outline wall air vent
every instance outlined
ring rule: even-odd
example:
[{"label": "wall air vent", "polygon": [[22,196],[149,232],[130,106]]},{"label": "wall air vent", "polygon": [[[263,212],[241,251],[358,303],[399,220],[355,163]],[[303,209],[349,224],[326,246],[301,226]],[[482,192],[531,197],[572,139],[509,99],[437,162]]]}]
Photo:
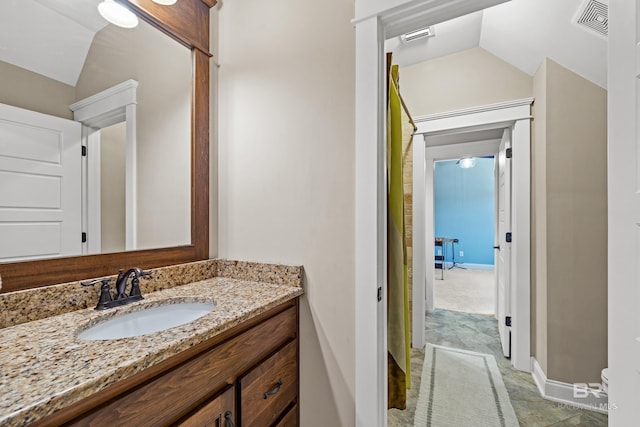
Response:
[{"label": "wall air vent", "polygon": [[599,35],[605,38],[608,36],[608,0],[586,0],[580,7],[574,21],[579,27],[586,29]]}]

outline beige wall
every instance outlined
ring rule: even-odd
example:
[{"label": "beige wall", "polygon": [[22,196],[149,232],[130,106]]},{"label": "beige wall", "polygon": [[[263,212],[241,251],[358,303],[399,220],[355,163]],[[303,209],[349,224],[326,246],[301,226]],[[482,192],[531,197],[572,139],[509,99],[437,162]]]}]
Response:
[{"label": "beige wall", "polygon": [[533,106],[532,140],[531,195],[531,292],[532,313],[531,326],[531,350],[544,372],[547,372],[547,307],[546,303],[547,295],[547,238],[546,168],[547,120],[547,62],[543,61],[533,80],[533,92],[535,100]]},{"label": "beige wall", "polygon": [[475,48],[433,60],[401,68],[400,91],[414,118],[434,113],[460,109],[530,97],[532,96],[532,78],[526,74],[481,48]]},{"label": "beige wall", "polygon": [[606,91],[551,60],[547,60],[546,198],[547,206],[547,318],[548,378],[565,382],[599,382],[600,370],[607,366],[607,138],[607,95]]},{"label": "beige wall", "polygon": [[[190,217],[191,213],[190,191],[191,137],[191,52],[186,48],[142,21],[137,28],[129,30],[109,25],[96,34],[75,88],[13,65],[0,61],[0,102],[56,116],[73,119],[68,105],[129,79],[139,80],[137,112],[138,248],[175,246],[189,243],[191,239]],[[109,252],[116,247],[108,244]],[[107,180],[102,183],[106,185],[111,181]]]},{"label": "beige wall", "polygon": [[355,426],[354,384],[355,380],[354,256],[355,72],[354,30],[350,21],[354,12],[354,0],[336,0],[328,7],[325,3],[308,0],[283,0],[276,2],[242,0],[226,2],[220,9],[219,69],[219,253],[220,257],[303,265],[306,273],[305,282],[306,293],[301,302],[301,426]]},{"label": "beige wall", "polygon": [[191,211],[190,196],[191,79],[192,75],[191,51],[149,25],[141,21],[136,29],[124,29],[109,25],[96,34],[76,87],[77,100],[85,98],[129,79],[137,80],[139,84],[137,91],[137,218],[138,248],[167,247],[191,242],[190,215]]},{"label": "beige wall", "polygon": [[126,228],[125,175],[126,126],[125,121],[102,129],[100,141],[101,209],[101,253],[125,251],[126,246]]},{"label": "beige wall", "polygon": [[0,61],[0,103],[6,104],[38,112],[68,119],[72,119],[73,115],[69,107],[75,100],[75,88],[55,80],[8,63]]}]

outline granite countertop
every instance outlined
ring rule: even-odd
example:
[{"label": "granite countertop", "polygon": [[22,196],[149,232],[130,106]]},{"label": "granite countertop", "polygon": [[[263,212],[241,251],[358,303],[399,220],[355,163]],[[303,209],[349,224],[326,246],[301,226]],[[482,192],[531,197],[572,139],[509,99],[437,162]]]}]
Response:
[{"label": "granite countertop", "polygon": [[[158,363],[194,345],[210,338],[282,303],[301,295],[303,291],[301,287],[219,277],[212,278],[147,294],[143,301],[99,312],[89,308],[0,329],[0,426],[21,426],[32,422],[80,400],[112,384]],[[144,336],[105,341],[85,341],[76,337],[77,332],[114,315],[140,310],[145,307],[177,302],[213,302],[216,308],[210,313],[190,323]]]}]

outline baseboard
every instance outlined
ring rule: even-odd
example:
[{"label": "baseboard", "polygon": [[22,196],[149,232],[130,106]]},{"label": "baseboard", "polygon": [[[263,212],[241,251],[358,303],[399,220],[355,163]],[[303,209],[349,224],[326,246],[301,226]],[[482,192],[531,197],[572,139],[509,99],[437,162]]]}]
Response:
[{"label": "baseboard", "polygon": [[[473,270],[494,270],[494,265],[492,264],[480,264],[466,263],[456,262],[456,267]],[[448,260],[445,264],[447,266],[447,270],[451,268],[452,262]]]},{"label": "baseboard", "polygon": [[576,397],[574,394],[574,385],[553,380],[548,379],[536,359],[532,356],[531,360],[532,366],[532,375],[541,395],[546,399],[570,406],[594,411],[607,414],[608,412],[608,398],[607,394],[595,389],[587,389],[587,396],[580,396]]}]

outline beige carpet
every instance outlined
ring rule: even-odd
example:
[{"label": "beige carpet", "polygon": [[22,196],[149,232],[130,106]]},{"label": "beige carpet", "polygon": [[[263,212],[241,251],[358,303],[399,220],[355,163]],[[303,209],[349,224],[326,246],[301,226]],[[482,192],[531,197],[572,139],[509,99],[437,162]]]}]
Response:
[{"label": "beige carpet", "polygon": [[443,280],[440,279],[440,271],[436,270],[435,291],[435,299],[434,304],[435,308],[478,314],[494,314],[495,308],[495,293],[494,270],[468,270],[455,268],[450,270],[445,270]]}]

